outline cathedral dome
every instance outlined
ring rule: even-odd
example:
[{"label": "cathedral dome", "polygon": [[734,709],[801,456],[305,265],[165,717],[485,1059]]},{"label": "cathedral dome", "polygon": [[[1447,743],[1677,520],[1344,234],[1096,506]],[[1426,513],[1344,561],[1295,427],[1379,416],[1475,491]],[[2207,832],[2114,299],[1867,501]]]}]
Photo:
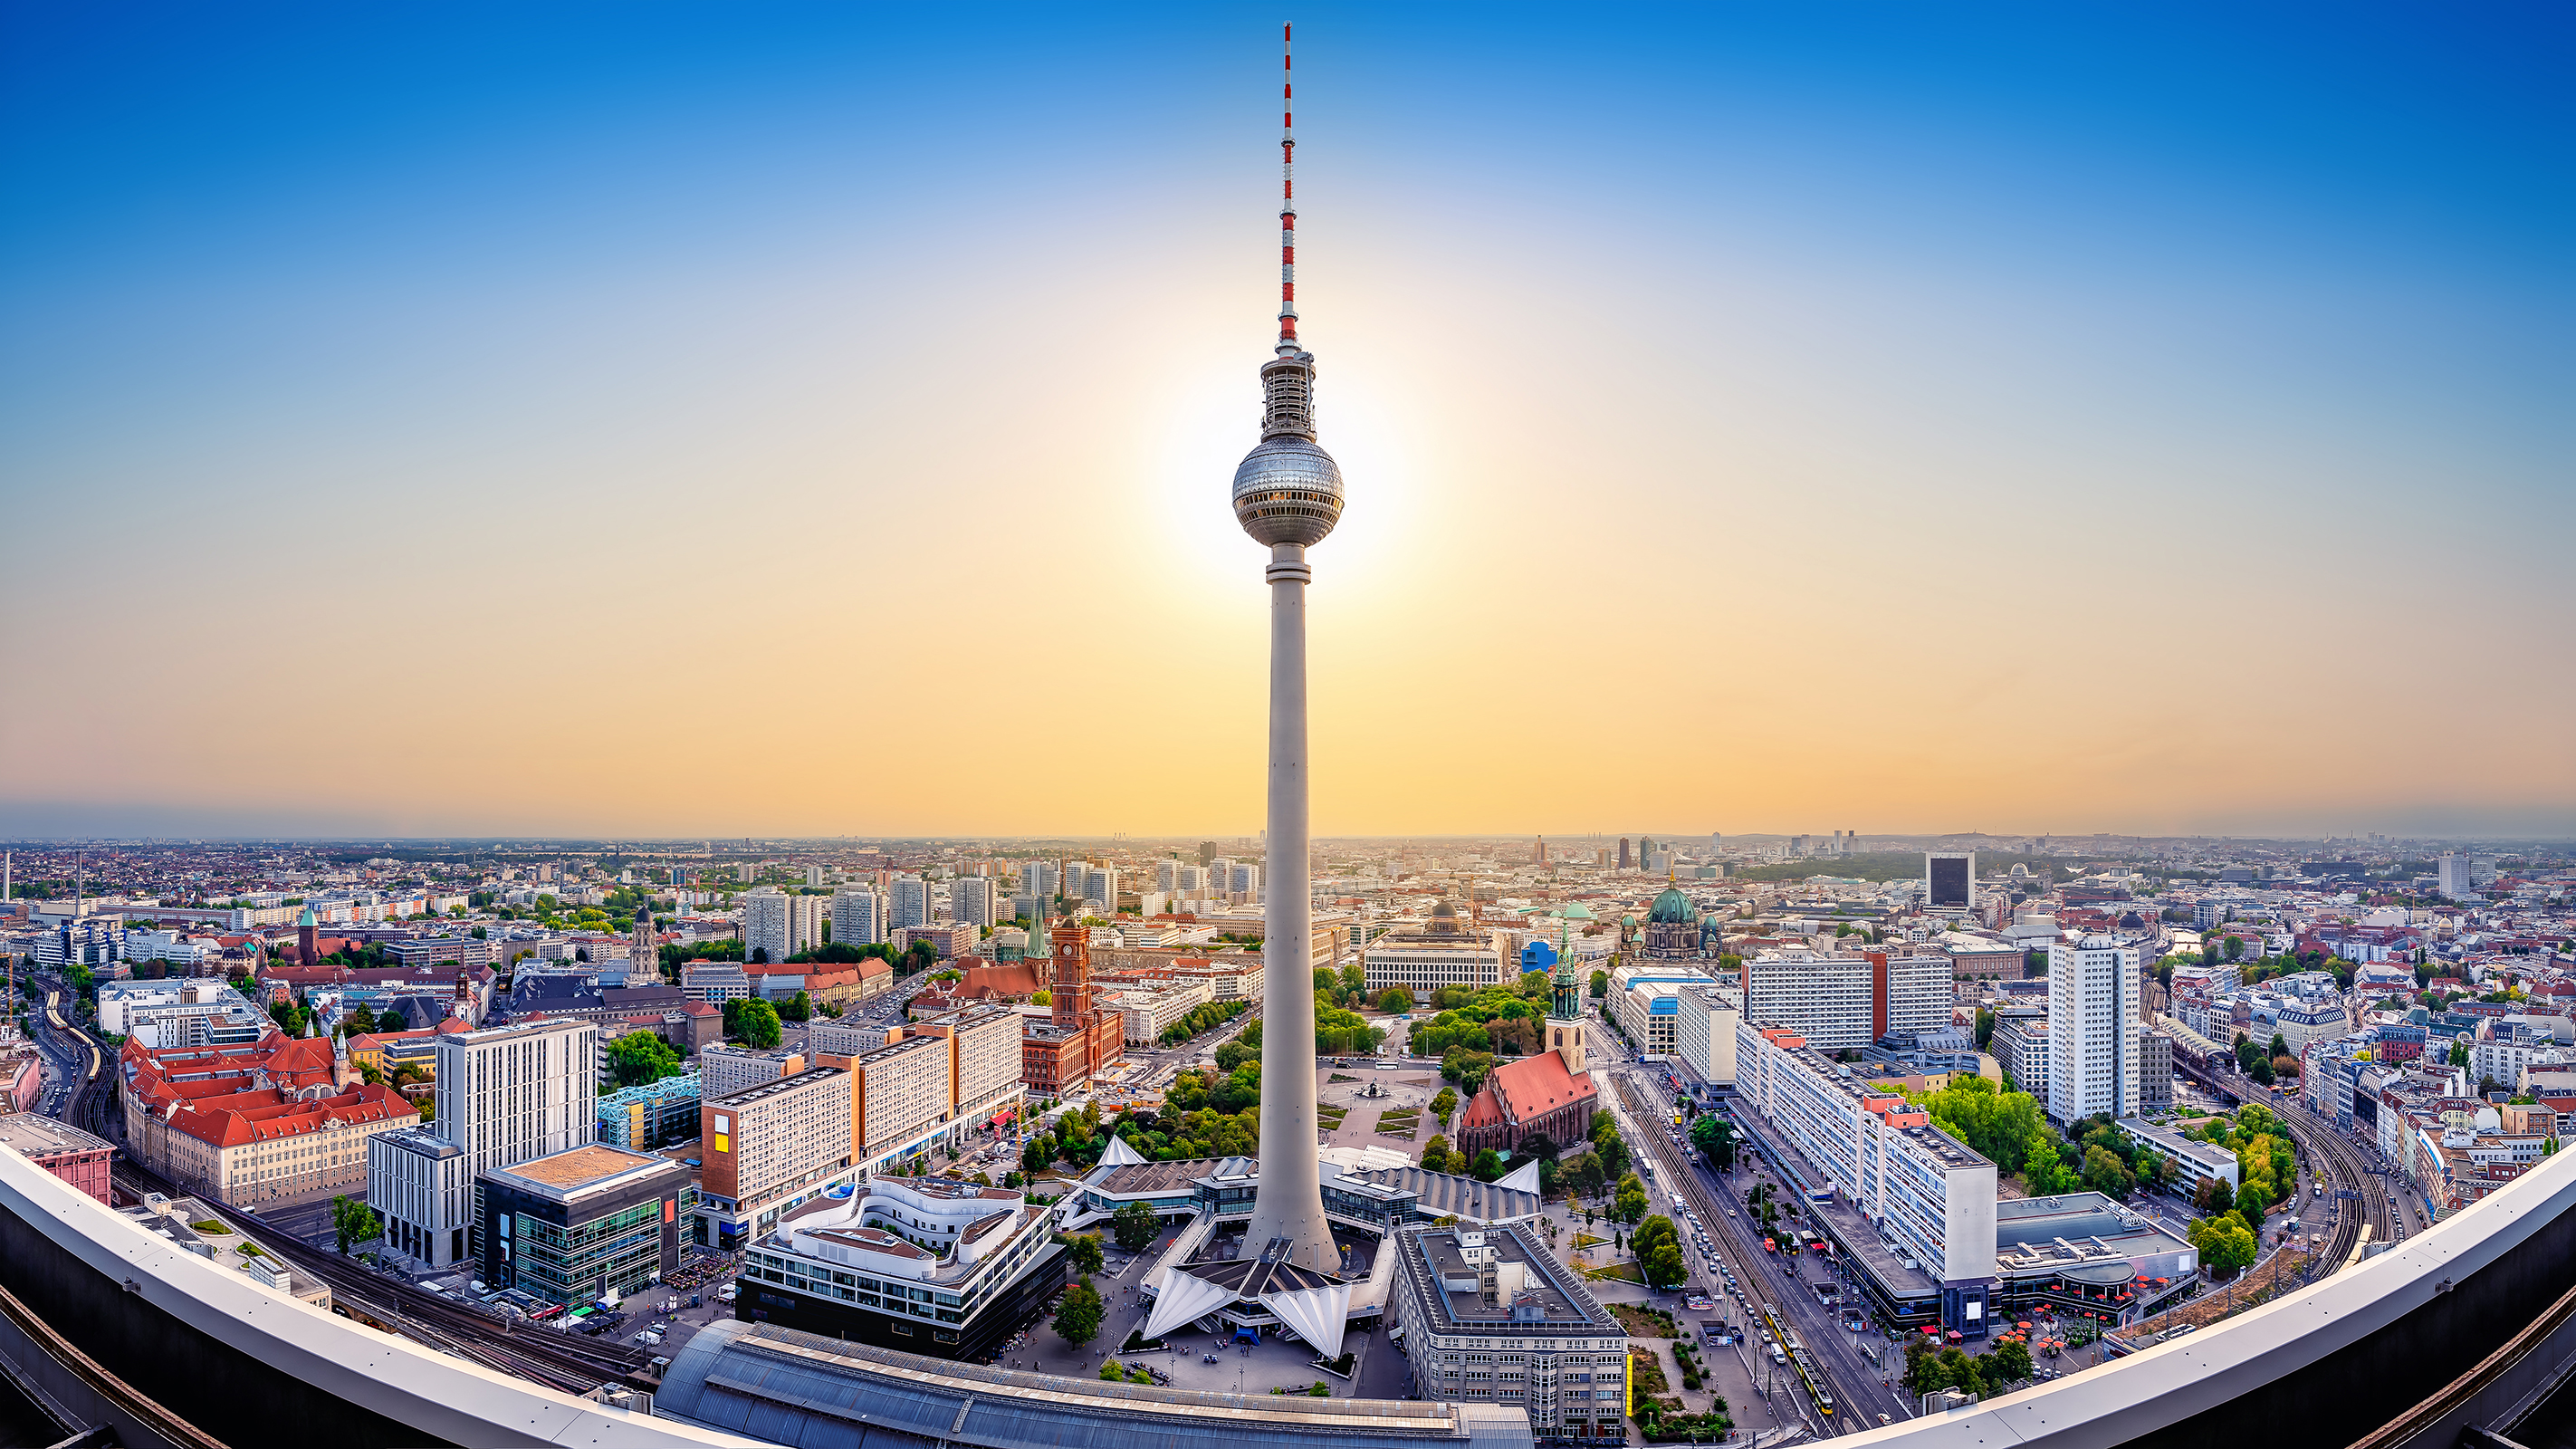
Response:
[{"label": "cathedral dome", "polygon": [[1697,924],[1698,912],[1687,897],[1676,888],[1669,887],[1653,900],[1648,918],[1650,924]]}]

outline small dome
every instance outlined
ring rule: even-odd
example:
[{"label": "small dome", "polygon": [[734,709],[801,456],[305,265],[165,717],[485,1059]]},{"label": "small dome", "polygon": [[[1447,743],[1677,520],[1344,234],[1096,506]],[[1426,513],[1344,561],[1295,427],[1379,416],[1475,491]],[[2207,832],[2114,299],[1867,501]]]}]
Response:
[{"label": "small dome", "polygon": [[1668,888],[1654,899],[1651,905],[1648,919],[1651,924],[1696,924],[1699,915],[1688,898],[1676,888]]},{"label": "small dome", "polygon": [[1564,918],[1570,920],[1583,920],[1587,921],[1597,919],[1596,915],[1582,901],[1575,901],[1561,913]]},{"label": "small dome", "polygon": [[1460,928],[1457,910],[1452,903],[1444,899],[1437,903],[1430,915],[1429,928],[1431,932],[1439,934],[1456,934]]}]

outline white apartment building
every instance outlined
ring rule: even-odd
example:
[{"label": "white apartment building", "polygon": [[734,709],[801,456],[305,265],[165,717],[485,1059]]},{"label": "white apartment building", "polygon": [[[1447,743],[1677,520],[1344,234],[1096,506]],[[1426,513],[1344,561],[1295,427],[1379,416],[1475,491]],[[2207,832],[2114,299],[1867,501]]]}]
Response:
[{"label": "white apartment building", "polygon": [[2112,936],[2090,935],[2076,942],[2056,941],[2049,946],[2049,1064],[2045,1101],[2049,1116],[2064,1124],[2106,1111],[2115,1119],[2137,1115],[2140,1109],[2140,952],[2137,946]]},{"label": "white apartment building", "polygon": [[802,1072],[810,1065],[803,1054],[785,1047],[764,1050],[718,1042],[701,1048],[697,1056],[701,1099],[726,1096]]},{"label": "white apartment building", "polygon": [[1935,1031],[1951,1023],[1954,965],[1947,953],[1870,951],[1852,955],[1831,955],[1808,949],[1762,953],[1745,961],[1739,984],[1746,1019],[1761,1027],[1787,1027],[1820,1049],[1834,1051],[1866,1047],[1892,1031]]},{"label": "white apartment building", "polygon": [[1176,978],[1168,985],[1124,988],[1104,1001],[1104,1008],[1121,1012],[1124,1018],[1125,1040],[1132,1044],[1152,1045],[1170,1027],[1195,1007],[1213,1000],[1212,983],[1203,977]]},{"label": "white apartment building", "polygon": [[887,928],[889,932],[896,929],[931,924],[933,919],[931,885],[919,875],[905,874],[896,876],[890,887]]},{"label": "white apartment building", "polygon": [[996,925],[994,884],[988,877],[960,877],[950,884],[951,921],[985,927]]},{"label": "white apartment building", "polygon": [[870,887],[850,886],[837,889],[831,899],[829,913],[832,941],[855,945],[875,944],[884,940],[887,929],[885,903]]},{"label": "white apartment building", "polygon": [[1717,987],[1685,989],[1677,993],[1673,1052],[1701,1081],[1716,1085],[1732,1084],[1737,1076],[1736,1031],[1743,1014],[1733,998]]},{"label": "white apartment building", "polygon": [[1898,1257],[1942,1286],[1942,1320],[1955,1326],[1985,1319],[1985,1295],[1996,1277],[1996,1170],[1994,1164],[1930,1123],[1929,1116],[1900,1095],[1871,1091],[1790,1030],[1758,1027],[1747,1021],[1737,1031],[1737,1094],[1810,1164],[1825,1174],[1836,1194],[1871,1221]]},{"label": "white apartment building", "polygon": [[759,887],[741,897],[743,941],[743,958],[745,962],[783,963],[793,953],[789,898],[774,887]]},{"label": "white apartment building", "polygon": [[815,1068],[721,1097],[700,1101],[701,1146],[704,1164],[696,1230],[700,1241],[730,1249],[771,1229],[783,1211],[857,1177],[852,1158],[852,1074],[827,1068]]},{"label": "white apartment building", "polygon": [[2440,894],[2455,901],[2474,892],[2472,856],[2459,853],[2446,853],[2439,857],[2437,869],[2437,888]]},{"label": "white apartment building", "polygon": [[[825,927],[829,912],[828,898],[820,895],[800,894],[789,897],[789,951],[791,955],[813,950],[825,944]],[[789,958],[773,956],[772,963],[783,962]]]}]

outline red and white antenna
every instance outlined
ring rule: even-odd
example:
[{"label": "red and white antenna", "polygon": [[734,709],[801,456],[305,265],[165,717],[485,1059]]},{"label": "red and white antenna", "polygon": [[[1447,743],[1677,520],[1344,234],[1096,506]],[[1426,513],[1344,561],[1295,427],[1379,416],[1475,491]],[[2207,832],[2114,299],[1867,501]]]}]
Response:
[{"label": "red and white antenna", "polygon": [[1279,352],[1284,355],[1300,350],[1297,338],[1294,277],[1296,214],[1294,204],[1293,179],[1294,159],[1292,58],[1289,47],[1293,27],[1283,24],[1283,205],[1281,213],[1282,277]]}]

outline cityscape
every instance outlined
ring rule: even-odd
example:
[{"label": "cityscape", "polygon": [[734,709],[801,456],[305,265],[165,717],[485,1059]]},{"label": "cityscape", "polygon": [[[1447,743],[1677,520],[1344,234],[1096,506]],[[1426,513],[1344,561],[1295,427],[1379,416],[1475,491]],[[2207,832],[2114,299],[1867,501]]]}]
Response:
[{"label": "cityscape", "polygon": [[[2530,382],[2567,280],[2484,139],[2566,161],[2564,23],[2515,14],[2493,34],[2373,21],[2300,82],[2356,127],[2409,121],[2432,102],[2366,96],[2372,66],[2440,79],[2459,111],[2393,170],[2331,197],[2320,143],[2166,18],[2022,31],[1982,15],[1903,62],[1801,18],[1532,19],[1530,34],[1451,34],[1457,16],[1027,15],[1028,35],[950,16],[639,17],[614,38],[566,12],[503,37],[484,20],[194,18],[125,59],[97,18],[2,21],[21,52],[126,93],[166,63],[220,136],[204,157],[130,155],[35,70],[6,83],[38,203],[0,266],[29,329],[0,410],[25,559],[0,744],[0,1446],[2576,1445],[2576,780],[2563,435]],[[1931,210],[1888,237],[1771,178],[1822,143],[1762,137],[1873,77],[1896,88],[1858,110],[1833,186],[1894,185],[1862,155],[1922,122],[1961,185],[2089,126],[2092,164],[2216,207],[2241,139],[2301,181],[2238,199],[2246,258],[2338,209],[2381,219],[2337,264],[2534,300],[2334,510],[2273,527],[2357,453],[2307,437],[2337,341],[2304,337],[2305,384],[2209,356],[2180,391],[2082,402],[2030,427],[2139,435],[2162,410],[2209,466],[2162,503],[2081,458],[2040,563],[2032,518],[2055,507],[1998,482],[1937,521],[1893,492],[1809,502],[1822,532],[1766,530],[1756,497],[1835,490],[1828,454],[1750,415],[1796,389],[1706,335],[1679,388],[1604,412],[1560,308],[1653,277],[1587,272],[1527,332],[1445,313],[1392,198],[1457,181],[1410,148],[1486,64],[1582,135],[1633,136],[1633,154],[1532,147],[1555,202],[1479,239],[1578,249],[1595,223],[1689,229],[1623,168],[1656,169],[1667,106],[1749,151],[1695,172],[1772,238],[1850,226],[1803,266],[1940,268]],[[497,396],[530,384],[424,355],[400,404],[352,319],[464,286],[495,358],[538,343],[535,271],[469,279],[432,237],[256,286],[230,250],[292,218],[342,237],[466,196],[532,257],[571,211],[589,248],[555,275],[632,291],[678,282],[656,249],[685,234],[708,266],[792,276],[780,197],[876,177],[865,306],[723,291],[689,334],[591,319],[564,368],[727,356],[747,393],[629,399],[604,412],[549,381],[522,417]],[[983,186],[1034,183],[986,128],[1000,87],[1105,66],[1068,105],[1137,156],[1110,156],[1099,195],[1156,212],[1158,277],[1090,277],[1046,368],[960,363],[1010,284],[957,282]],[[205,308],[349,307],[347,390],[307,391],[246,351],[167,402],[170,434],[260,535],[170,501],[149,364],[209,347]],[[818,465],[775,430],[827,404],[734,316],[803,329],[796,345],[902,356],[839,424],[871,435]],[[1020,453],[1160,430],[1191,476],[1163,499],[1089,488],[1079,522],[1045,522],[1095,464]],[[1450,490],[1427,369],[1483,367],[1486,490]],[[115,246],[74,265],[87,228],[152,211],[196,239],[149,287]],[[382,431],[313,478],[251,440],[292,392],[314,442]],[[1627,477],[1676,428],[1739,431],[1669,499]],[[2421,456],[2497,536],[2373,500]],[[2106,66],[2089,98],[1987,70],[1984,42]],[[96,287],[113,340],[58,348],[41,298]],[[2239,136],[2106,97],[2174,83],[2206,87]],[[632,492],[569,463],[512,479],[524,456],[613,435]],[[146,580],[174,530],[201,529],[191,597]],[[2399,372],[2465,343],[2394,306]],[[1869,407],[1935,408],[1956,377],[1849,389]],[[330,139],[261,117],[298,95],[350,128]],[[2012,310],[2099,306],[2025,275]],[[2253,23],[2246,55],[2294,50],[2307,26]],[[2440,656],[2412,652],[2422,609],[2452,611]],[[1703,239],[1762,273],[1739,218]]]}]

